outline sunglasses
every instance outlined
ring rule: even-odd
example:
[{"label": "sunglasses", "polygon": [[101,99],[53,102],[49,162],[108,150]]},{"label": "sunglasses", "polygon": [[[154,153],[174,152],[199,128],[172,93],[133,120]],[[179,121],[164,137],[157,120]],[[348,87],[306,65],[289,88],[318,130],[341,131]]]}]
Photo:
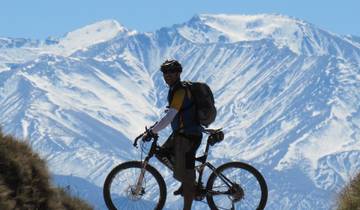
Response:
[{"label": "sunglasses", "polygon": [[163,74],[174,74],[178,72],[175,71],[162,71]]}]

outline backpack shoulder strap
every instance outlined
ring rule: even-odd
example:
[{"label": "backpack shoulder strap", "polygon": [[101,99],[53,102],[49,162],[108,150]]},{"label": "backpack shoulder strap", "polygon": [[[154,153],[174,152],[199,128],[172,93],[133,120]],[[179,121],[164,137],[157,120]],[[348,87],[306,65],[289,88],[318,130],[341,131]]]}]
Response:
[{"label": "backpack shoulder strap", "polygon": [[188,81],[183,81],[182,84],[182,86],[185,90],[187,95],[190,99],[191,101],[192,99],[192,94],[193,96],[191,89],[192,82]]},{"label": "backpack shoulder strap", "polygon": [[173,98],[175,93],[178,89],[183,87],[182,81],[181,83],[176,85],[173,89],[169,89],[167,98],[168,100],[168,101],[169,106]]},{"label": "backpack shoulder strap", "polygon": [[183,108],[179,111],[181,112],[187,110],[191,108],[195,105],[195,103],[191,89],[192,82],[190,81],[182,81],[181,86],[182,84],[182,86],[185,90],[186,91],[186,95],[190,98],[191,104],[186,107]]}]

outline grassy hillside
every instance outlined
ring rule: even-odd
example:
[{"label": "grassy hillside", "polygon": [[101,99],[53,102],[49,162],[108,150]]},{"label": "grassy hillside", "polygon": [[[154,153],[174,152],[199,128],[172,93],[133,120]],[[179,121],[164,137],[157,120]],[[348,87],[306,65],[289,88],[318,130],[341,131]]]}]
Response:
[{"label": "grassy hillside", "polygon": [[33,209],[44,210],[88,210],[93,209],[82,200],[70,196],[62,189],[57,188],[53,186],[50,181],[50,177],[45,162],[35,153],[31,149],[26,143],[19,141],[12,137],[4,135],[0,129],[0,210],[12,210],[16,209],[21,210]]},{"label": "grassy hillside", "polygon": [[360,174],[357,175],[357,176],[352,179],[348,185],[344,188],[340,194],[338,202],[338,210],[360,210]]}]

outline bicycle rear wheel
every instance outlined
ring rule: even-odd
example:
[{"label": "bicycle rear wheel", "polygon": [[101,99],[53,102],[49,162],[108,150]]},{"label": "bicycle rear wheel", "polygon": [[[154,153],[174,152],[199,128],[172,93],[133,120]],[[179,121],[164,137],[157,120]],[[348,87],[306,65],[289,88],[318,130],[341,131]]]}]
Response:
[{"label": "bicycle rear wheel", "polygon": [[156,169],[149,165],[146,166],[143,180],[139,186],[138,182],[142,168],[142,163],[137,161],[130,161],[119,165],[112,170],[105,179],[103,190],[103,194],[106,205],[111,210],[121,210],[144,209],[152,209],[159,210],[163,208],[166,198],[166,185],[163,178]]},{"label": "bicycle rear wheel", "polygon": [[[267,201],[268,191],[265,180],[259,171],[258,171],[253,167],[245,163],[239,162],[231,162],[222,165],[215,170],[210,176],[206,186],[207,192],[207,199],[209,207],[213,210],[223,209],[260,210],[264,209]],[[227,180],[220,178],[223,175],[232,182],[232,186],[230,187],[226,184]]]}]

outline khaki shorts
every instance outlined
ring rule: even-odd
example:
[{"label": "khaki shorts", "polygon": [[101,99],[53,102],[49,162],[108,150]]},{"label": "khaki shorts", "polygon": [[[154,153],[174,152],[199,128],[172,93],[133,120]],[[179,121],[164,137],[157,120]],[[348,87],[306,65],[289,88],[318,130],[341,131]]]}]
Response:
[{"label": "khaki shorts", "polygon": [[173,174],[174,178],[181,182],[189,182],[193,183],[196,177],[194,168],[195,166],[195,159],[196,151],[200,146],[202,135],[192,135],[176,134],[172,134],[162,146],[163,149],[165,149],[171,153],[171,160],[174,166]]}]

